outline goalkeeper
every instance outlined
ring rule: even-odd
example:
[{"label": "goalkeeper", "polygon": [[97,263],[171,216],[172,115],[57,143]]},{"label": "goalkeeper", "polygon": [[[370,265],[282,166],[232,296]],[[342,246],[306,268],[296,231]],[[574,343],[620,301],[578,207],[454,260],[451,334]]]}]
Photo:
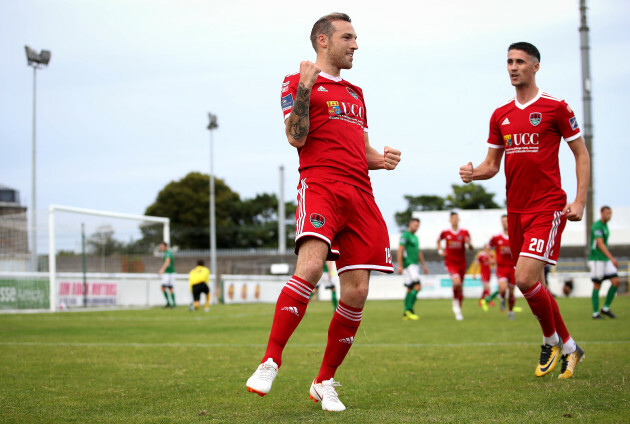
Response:
[{"label": "goalkeeper", "polygon": [[194,310],[198,310],[200,306],[201,293],[205,293],[205,304],[204,311],[209,312],[210,295],[210,291],[208,283],[209,279],[210,271],[204,264],[204,260],[198,260],[197,265],[189,274],[189,283],[193,298],[193,306]]}]

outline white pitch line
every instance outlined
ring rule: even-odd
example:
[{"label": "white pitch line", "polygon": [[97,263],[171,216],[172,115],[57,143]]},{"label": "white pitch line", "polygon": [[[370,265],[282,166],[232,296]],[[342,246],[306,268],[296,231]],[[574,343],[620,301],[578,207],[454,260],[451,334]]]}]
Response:
[{"label": "white pitch line", "polygon": [[[103,343],[96,342],[92,343],[88,342],[0,342],[0,346],[34,346],[67,347],[147,347],[151,348],[162,347],[178,348],[185,347],[208,348],[255,348],[266,347],[266,344],[198,343]],[[530,346],[536,343],[528,342],[474,342],[470,343],[425,343],[403,344],[356,343],[352,345],[356,348],[368,348],[372,347],[383,348],[413,348],[436,347],[486,347],[509,346]],[[616,341],[581,341],[580,344],[585,346],[590,345],[602,345],[629,344],[630,340],[620,340]],[[300,344],[292,343],[287,346],[292,348],[299,347],[324,347],[326,344]]]}]

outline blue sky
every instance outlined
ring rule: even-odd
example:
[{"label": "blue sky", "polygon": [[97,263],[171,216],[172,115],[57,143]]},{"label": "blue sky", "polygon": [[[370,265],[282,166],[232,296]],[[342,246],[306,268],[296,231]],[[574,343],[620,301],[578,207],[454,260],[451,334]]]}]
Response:
[{"label": "blue sky", "polygon": [[[31,141],[32,69],[26,66],[24,45],[53,51],[49,68],[38,72],[37,210],[40,233],[45,231],[48,204],[142,214],[169,181],[180,179],[191,171],[209,172],[209,133],[205,128],[209,111],[218,115],[220,128],[215,133],[215,172],[244,198],[278,190],[278,166],[285,165],[285,198],[294,198],[298,180],[296,152],[285,140],[279,90],[284,76],[297,71],[301,60],[315,60],[308,37],[314,21],[337,5],[283,2],[126,0],[2,0],[0,4],[0,183],[20,190],[23,205],[31,205]],[[489,118],[493,110],[514,94],[505,69],[506,48],[513,41],[531,41],[543,54],[537,84],[551,95],[566,99],[582,122],[582,105],[578,0],[533,1],[417,1],[411,10],[408,2],[347,1],[343,10],[351,15],[359,43],[353,69],[341,75],[364,89],[369,117],[371,144],[380,149],[389,144],[404,152],[399,170],[372,172],[374,192],[390,230],[395,230],[393,214],[405,208],[404,194],[447,194],[458,180],[458,167],[469,161],[477,164],[485,157]],[[630,3],[624,0],[588,1],[593,95],[595,205],[630,206],[629,189],[621,182],[630,180],[627,156],[620,147],[629,117],[625,99],[630,93],[629,63],[630,41]],[[560,150],[563,182],[570,199],[575,195],[574,161],[567,145]],[[483,185],[504,202],[504,178],[502,173]]]}]

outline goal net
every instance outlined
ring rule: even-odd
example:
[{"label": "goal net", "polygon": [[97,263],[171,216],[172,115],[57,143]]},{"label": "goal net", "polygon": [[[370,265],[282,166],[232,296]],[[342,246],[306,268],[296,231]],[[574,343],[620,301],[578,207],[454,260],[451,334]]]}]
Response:
[{"label": "goal net", "polygon": [[117,306],[149,305],[147,283],[149,278],[154,284],[158,281],[157,271],[160,267],[161,257],[158,252],[159,243],[163,241],[169,242],[169,218],[136,215],[52,205],[49,209],[48,238],[49,243],[48,250],[49,254],[48,267],[50,282],[50,310],[89,306]]}]

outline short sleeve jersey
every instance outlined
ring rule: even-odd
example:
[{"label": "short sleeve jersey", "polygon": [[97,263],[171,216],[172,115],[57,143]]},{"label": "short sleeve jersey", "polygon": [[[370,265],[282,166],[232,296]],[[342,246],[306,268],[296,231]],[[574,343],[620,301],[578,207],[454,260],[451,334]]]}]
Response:
[{"label": "short sleeve jersey", "polygon": [[410,265],[419,263],[419,241],[417,236],[413,233],[407,230],[401,236],[399,243],[400,246],[404,246],[405,250],[403,256],[403,267],[406,268]]},{"label": "short sleeve jersey", "polygon": [[604,245],[608,248],[608,243],[609,231],[608,226],[600,220],[592,224],[591,233],[591,247],[588,259],[592,261],[609,261],[608,257],[598,248],[596,239],[599,238],[603,239]]},{"label": "short sleeve jersey", "polygon": [[477,256],[477,260],[479,264],[480,268],[480,275],[485,278],[482,278],[488,280],[491,274],[491,268],[490,259],[489,255],[484,252],[482,252]]},{"label": "short sleeve jersey", "polygon": [[438,240],[446,240],[445,257],[445,266],[464,267],[466,266],[466,241],[470,239],[469,231],[460,228],[457,232],[453,232],[451,228],[446,230],[442,231]]},{"label": "short sleeve jersey", "polygon": [[206,282],[204,283],[208,283],[209,279],[210,271],[207,267],[203,266],[196,266],[189,274],[189,285],[191,289],[196,284]]},{"label": "short sleeve jersey", "polygon": [[164,273],[175,273],[174,260],[174,256],[170,249],[169,251],[168,249],[164,252],[163,257],[163,263],[166,262],[166,258],[170,258],[170,262],[169,266],[165,269]]},{"label": "short sleeve jersey", "polygon": [[508,236],[502,233],[494,236],[489,240],[488,246],[490,249],[494,249],[496,254],[496,258],[497,268],[513,269],[514,265],[511,253],[510,245]]},{"label": "short sleeve jersey", "polygon": [[560,210],[566,205],[566,193],[562,190],[558,154],[561,139],[570,142],[579,138],[581,134],[574,113],[564,100],[555,98],[540,90],[537,96],[526,104],[520,104],[515,98],[496,109],[491,117],[488,142],[490,148],[505,149],[505,167],[507,208],[510,213],[521,213]]},{"label": "short sleeve jersey", "polygon": [[[321,72],[311,90],[309,112],[310,128],[305,144],[298,150],[300,179],[311,177],[320,177],[343,182],[356,186],[372,194],[371,182],[369,177],[364,134],[367,130],[366,109],[362,89],[338,77],[334,77]],[[281,104],[285,121],[292,112],[299,82],[300,73],[285,76],[281,92]]]}]

